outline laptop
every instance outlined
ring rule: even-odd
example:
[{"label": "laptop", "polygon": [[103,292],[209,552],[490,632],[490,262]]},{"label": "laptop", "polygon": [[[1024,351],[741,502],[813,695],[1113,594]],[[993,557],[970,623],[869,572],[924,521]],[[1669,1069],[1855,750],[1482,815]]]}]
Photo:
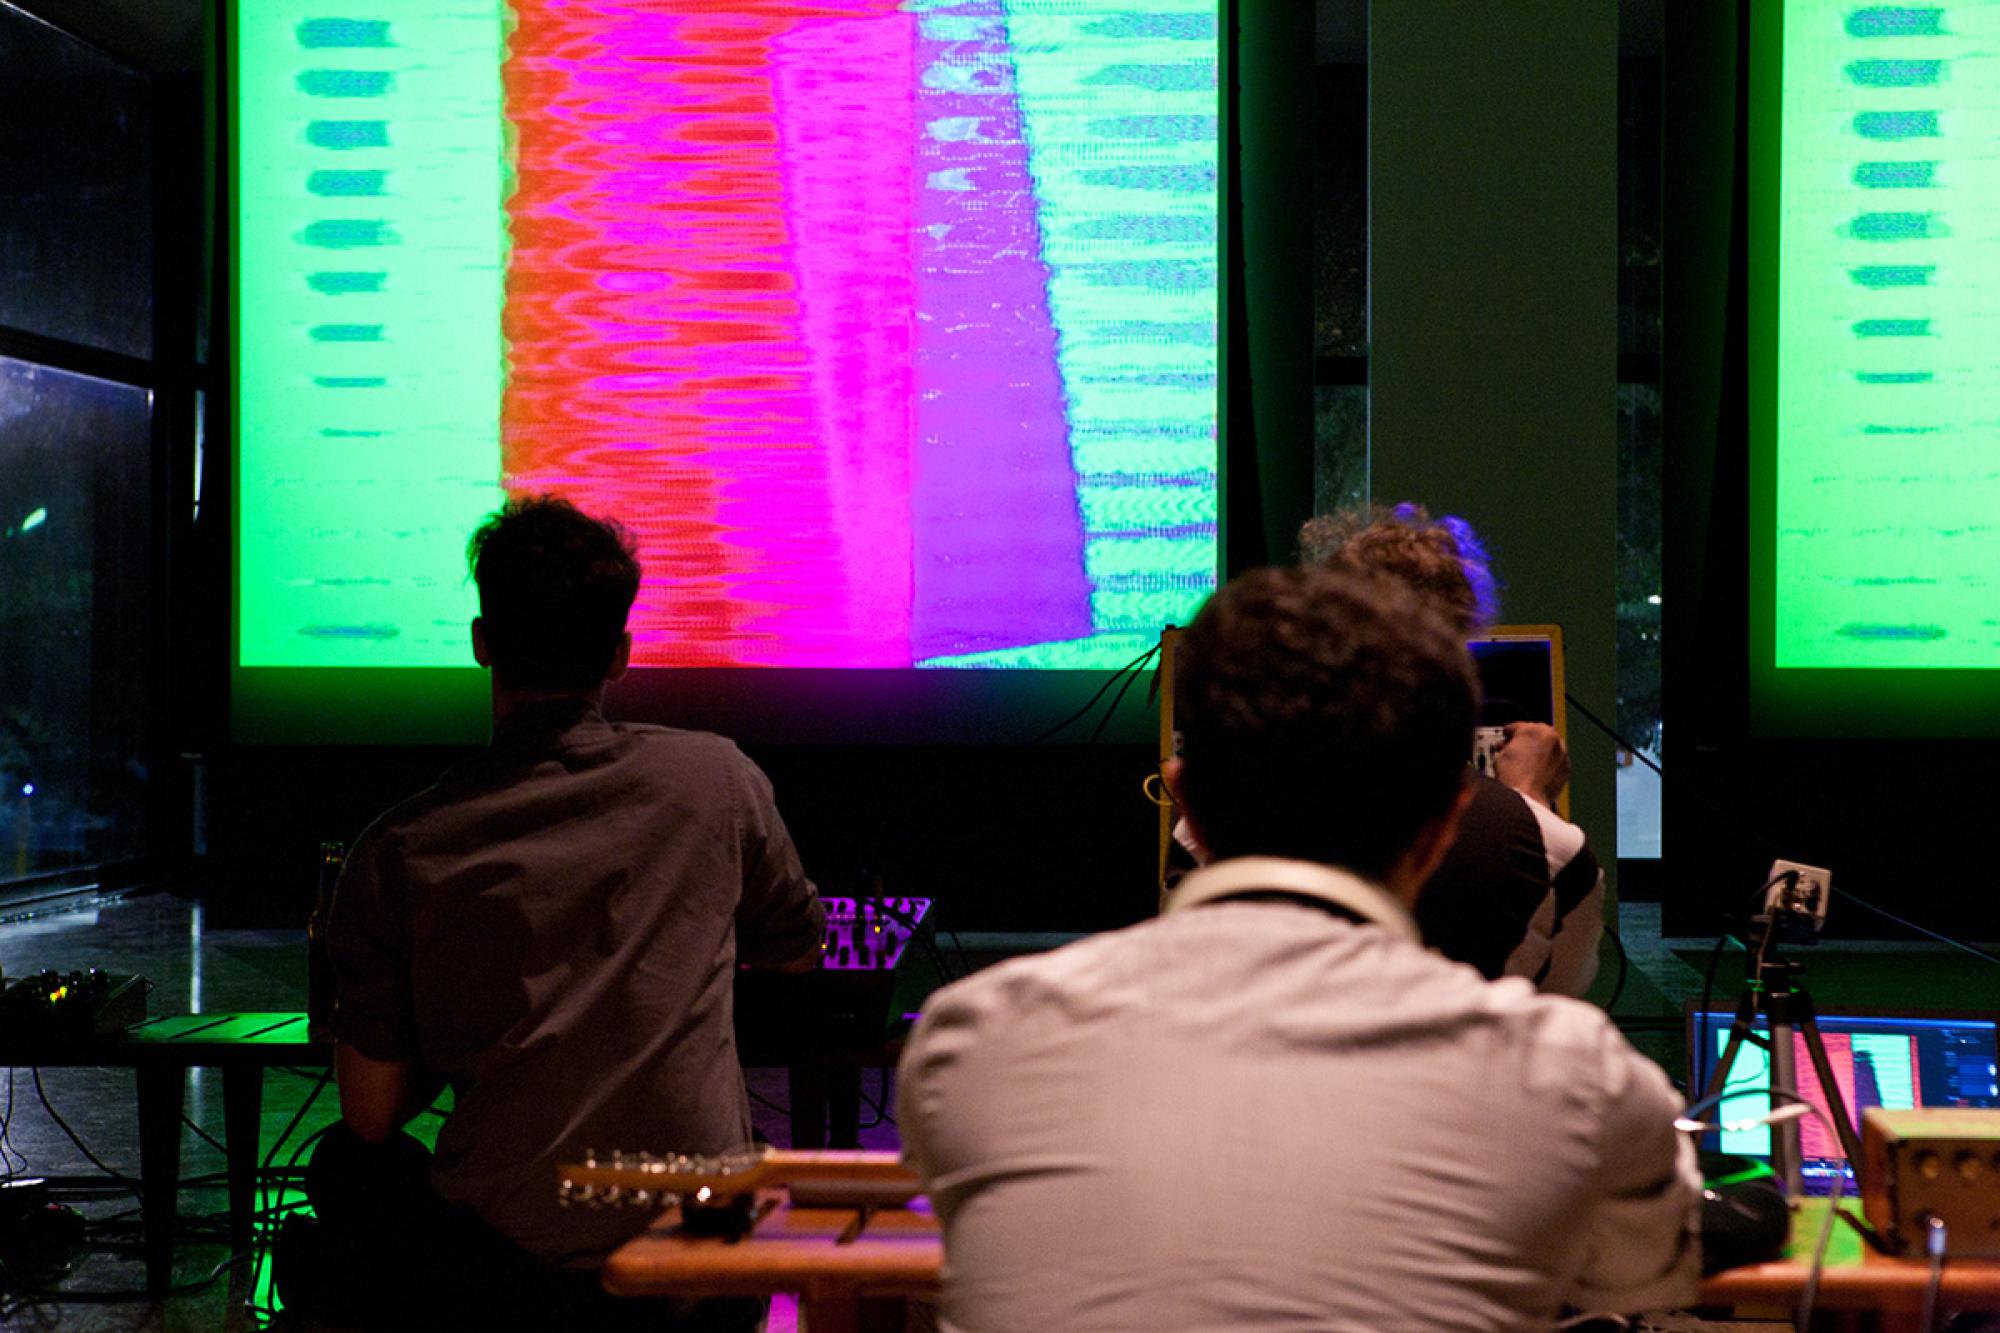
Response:
[{"label": "laptop", "polygon": [[[2000,1107],[2000,1030],[1992,1013],[1909,1010],[1845,1009],[1818,1015],[1818,1024],[1835,1078],[1858,1134],[1862,1110],[1871,1107]],[[1802,1187],[1807,1194],[1828,1194],[1836,1174],[1845,1179],[1843,1193],[1855,1191],[1854,1171],[1831,1130],[1814,1115],[1800,1120]],[[1703,1010],[1692,1001],[1687,1008],[1690,1103],[1700,1097],[1721,1056],[1735,1015],[1732,1007]],[[1705,1133],[1702,1148],[1769,1161],[1772,1129],[1760,1127]],[[1770,1084],[1768,1048],[1745,1040],[1732,1067],[1727,1087],[1760,1088]],[[1794,1029],[1792,1036],[1799,1094],[1825,1110],[1827,1104],[1801,1034]],[[1768,1099],[1748,1094],[1730,1099],[1701,1117],[1708,1122],[1749,1120],[1768,1110]],[[1755,1035],[1768,1044],[1768,1028],[1760,1017]]]}]

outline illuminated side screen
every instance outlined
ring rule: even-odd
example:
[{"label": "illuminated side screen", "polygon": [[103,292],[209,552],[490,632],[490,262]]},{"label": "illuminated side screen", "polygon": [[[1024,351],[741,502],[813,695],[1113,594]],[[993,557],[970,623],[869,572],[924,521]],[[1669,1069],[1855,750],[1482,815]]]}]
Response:
[{"label": "illuminated side screen", "polygon": [[1941,4],[1870,4],[1841,0],[1789,0],[1783,7],[1779,158],[1763,169],[1777,180],[1772,523],[1775,555],[1772,661],[1776,668],[2000,668],[2000,248],[2000,162],[1991,149],[2000,133],[2000,70],[1989,57],[2000,40],[2000,4],[1970,0]]},{"label": "illuminated side screen", "polygon": [[505,493],[558,492],[633,529],[647,573],[632,622],[639,666],[1108,669],[1126,663],[1205,598],[1217,570],[1217,0],[676,0],[672,3],[263,0],[236,6],[238,666],[245,668],[461,667],[475,596],[464,577],[464,538]]}]

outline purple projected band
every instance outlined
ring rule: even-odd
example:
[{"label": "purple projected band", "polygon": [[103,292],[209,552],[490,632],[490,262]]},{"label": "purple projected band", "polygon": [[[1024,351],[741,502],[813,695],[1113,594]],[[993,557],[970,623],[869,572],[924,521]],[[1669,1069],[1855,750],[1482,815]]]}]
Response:
[{"label": "purple projected band", "polygon": [[1070,448],[1034,188],[999,0],[956,8],[977,37],[959,41],[918,41],[919,170],[924,182],[918,214],[918,330],[917,474],[912,492],[917,595],[912,635],[915,657],[982,651],[1090,634],[1090,591],[1083,568],[1083,535]]}]

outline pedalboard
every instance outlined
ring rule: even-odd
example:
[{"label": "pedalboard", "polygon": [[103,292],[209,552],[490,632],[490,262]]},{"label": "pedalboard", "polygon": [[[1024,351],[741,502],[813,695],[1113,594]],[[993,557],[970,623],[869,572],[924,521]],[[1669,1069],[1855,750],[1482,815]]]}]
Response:
[{"label": "pedalboard", "polygon": [[894,971],[932,905],[929,898],[824,897],[826,924],[821,968],[830,971]]},{"label": "pedalboard", "polygon": [[1864,1214],[1885,1249],[1900,1255],[1923,1256],[1935,1221],[1943,1226],[1944,1253],[1951,1258],[2000,1258],[2000,1109],[1935,1107],[1899,1110],[1869,1107],[1862,1117],[1863,1158],[1859,1175]]},{"label": "pedalboard", "polygon": [[14,981],[0,996],[0,1022],[10,1034],[33,1040],[85,1040],[112,1035],[146,1020],[148,984],[143,977],[107,973],[97,969],[64,973],[46,971]]}]

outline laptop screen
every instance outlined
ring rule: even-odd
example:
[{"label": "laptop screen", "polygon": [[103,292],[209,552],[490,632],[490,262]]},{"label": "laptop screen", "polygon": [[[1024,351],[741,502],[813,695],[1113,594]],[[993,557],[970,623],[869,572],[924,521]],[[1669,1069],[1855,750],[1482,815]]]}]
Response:
[{"label": "laptop screen", "polygon": [[[2000,1104],[2000,1052],[1994,1019],[1981,1015],[1820,1014],[1818,1021],[1836,1084],[1859,1132],[1861,1111],[1871,1105],[1900,1110],[1922,1106],[1993,1107]],[[1807,1193],[1827,1193],[1837,1170],[1853,1188],[1853,1171],[1832,1132],[1816,1117],[1801,1119],[1801,1177]],[[1690,1011],[1691,1101],[1700,1095],[1723,1052],[1735,1013],[1728,1010]],[[1748,1157],[1769,1159],[1772,1129],[1760,1127],[1705,1134],[1701,1146]],[[1746,1041],[1737,1053],[1727,1087],[1757,1089],[1771,1084],[1768,1048]],[[1828,1106],[1801,1033],[1792,1034],[1799,1094],[1824,1109]],[[1767,1104],[1753,1095],[1733,1098],[1702,1117],[1710,1122],[1747,1120],[1761,1113]],[[1768,1043],[1768,1030],[1761,1019],[1755,1035]]]}]

